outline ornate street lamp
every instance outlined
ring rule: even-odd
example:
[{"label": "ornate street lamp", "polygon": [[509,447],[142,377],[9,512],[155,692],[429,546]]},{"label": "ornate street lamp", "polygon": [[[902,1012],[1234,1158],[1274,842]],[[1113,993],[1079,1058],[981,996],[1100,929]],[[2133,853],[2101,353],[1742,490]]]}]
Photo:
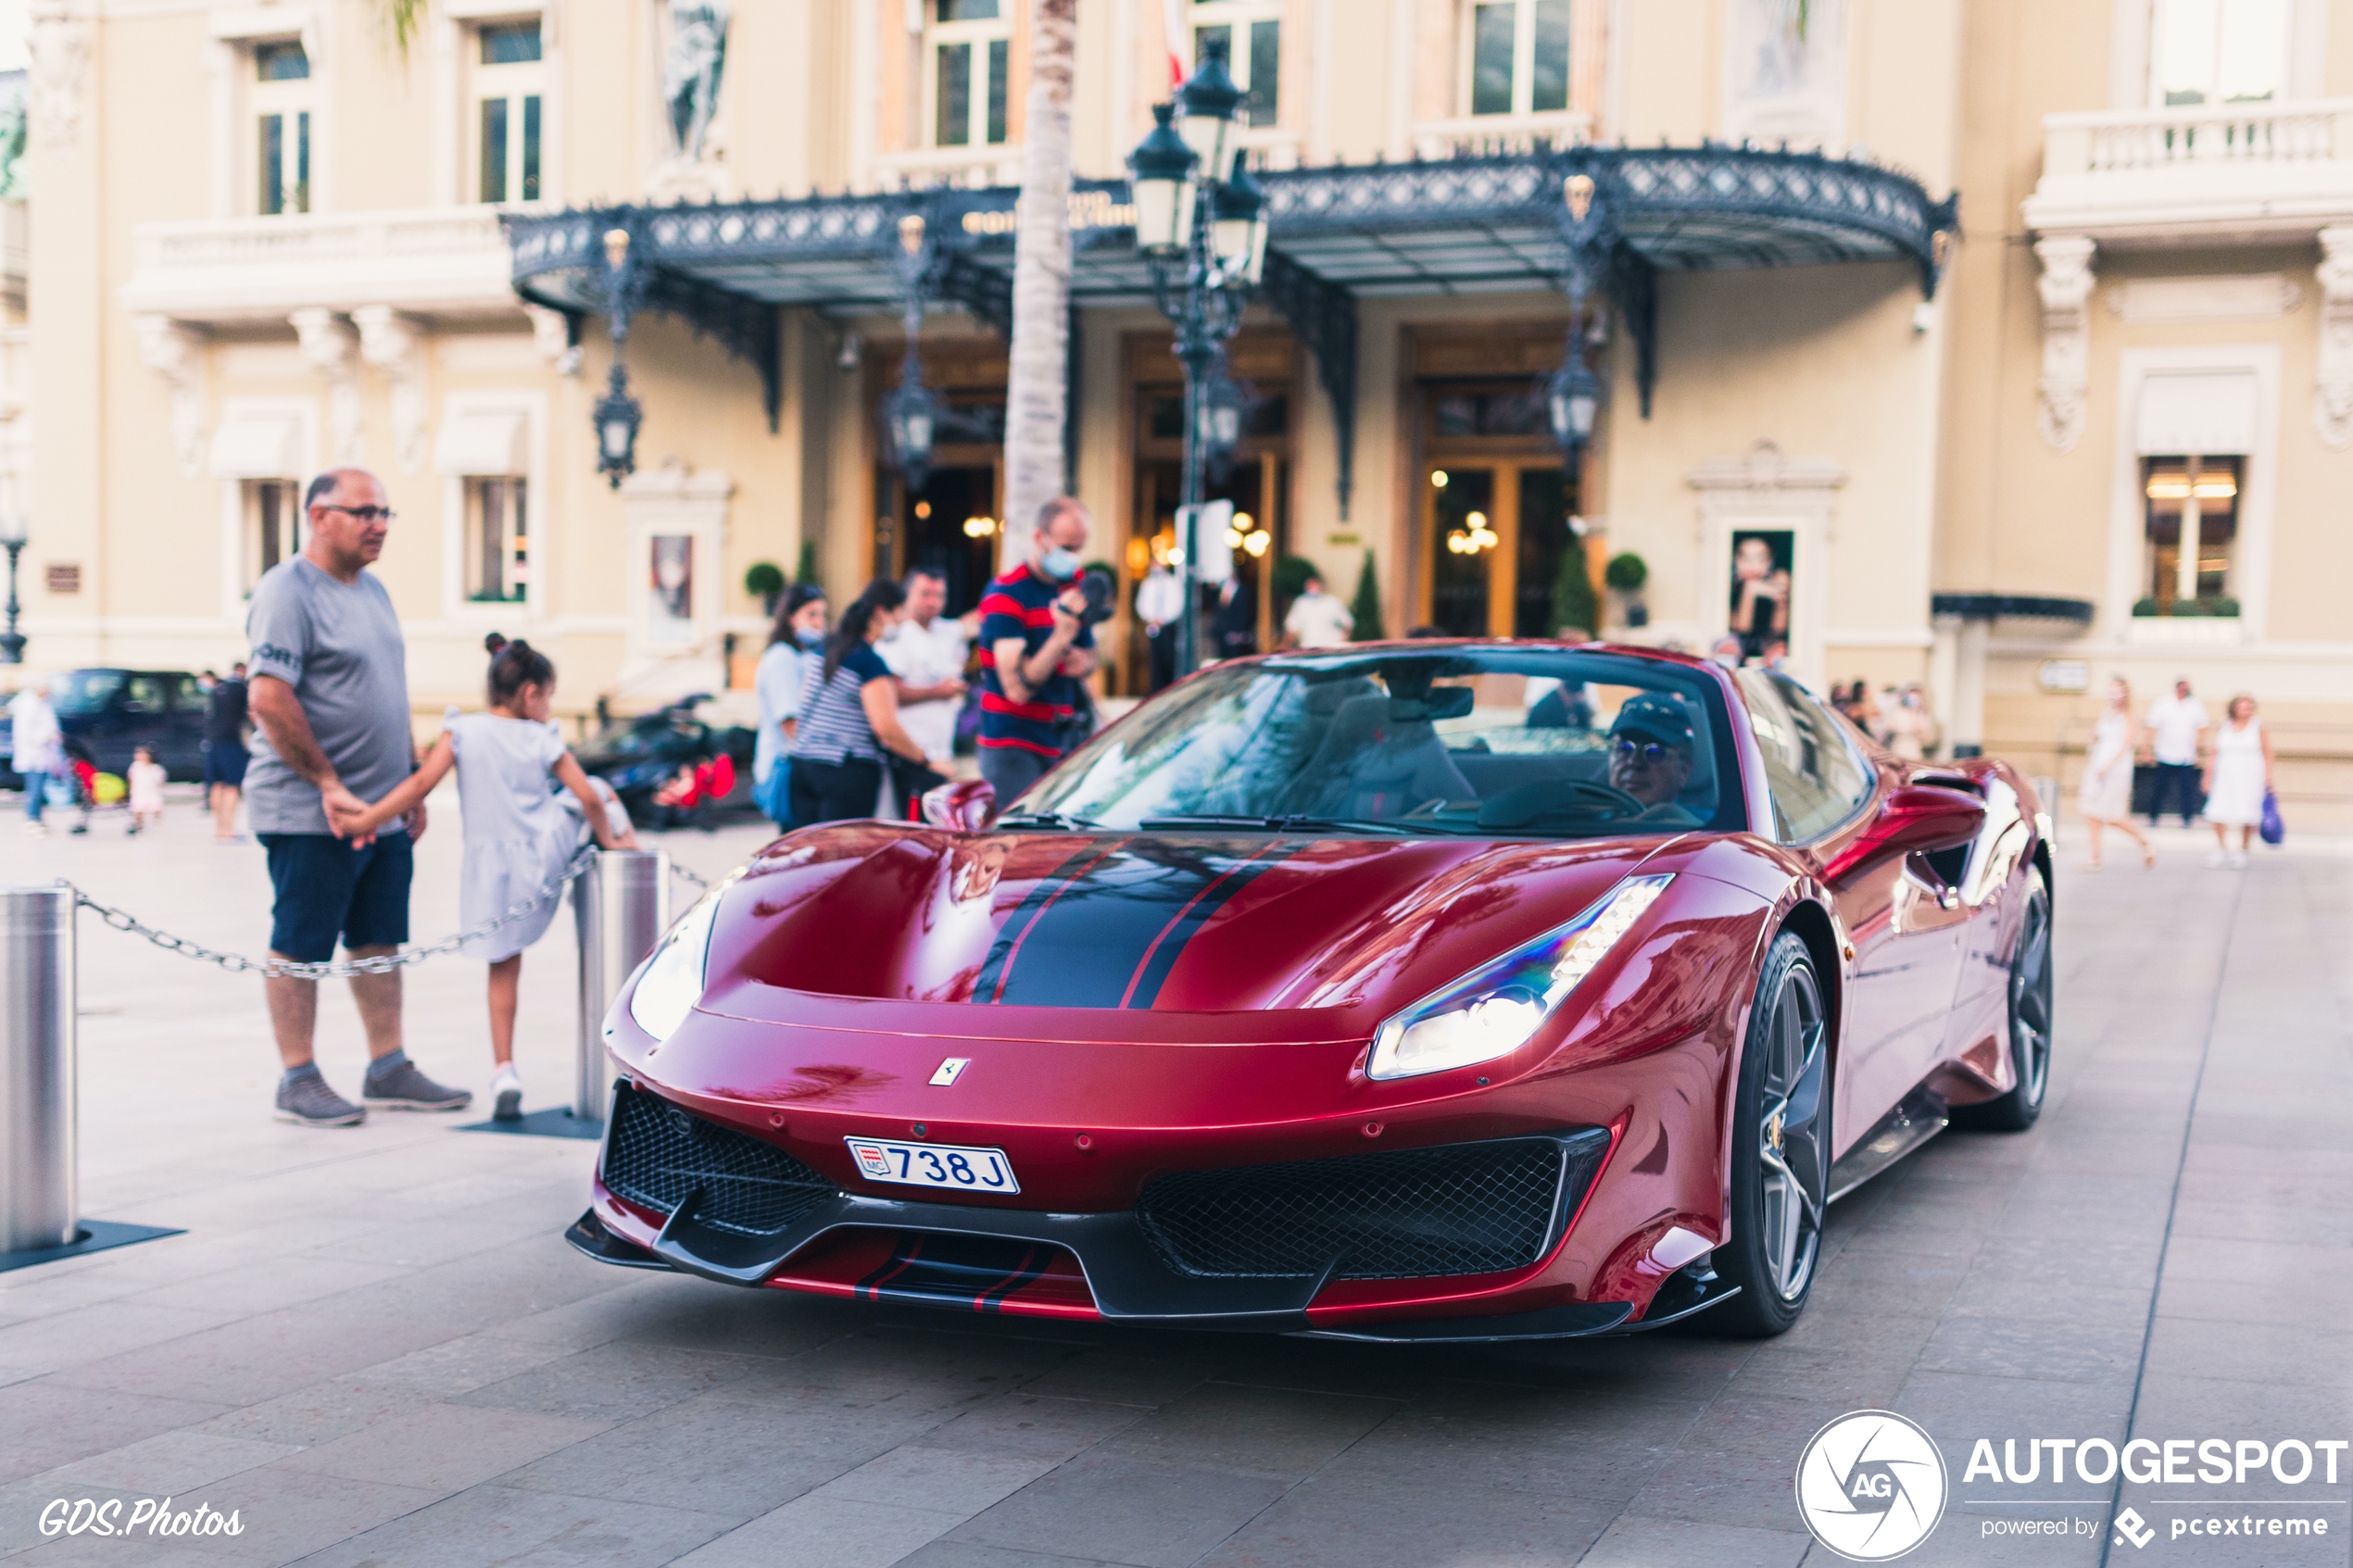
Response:
[{"label": "ornate street lamp", "polygon": [[635,469],[635,449],[643,417],[642,407],[630,392],[623,357],[636,296],[642,288],[640,270],[630,267],[632,241],[628,229],[615,226],[602,239],[608,263],[609,318],[613,352],[607,390],[592,408],[592,423],[597,439],[598,469],[614,490]]},{"label": "ornate street lamp", "polygon": [[909,496],[924,485],[939,422],[946,410],[944,400],[924,383],[919,345],[926,282],[936,252],[926,238],[925,219],[912,212],[900,220],[905,348],[899,384],[883,398],[880,409],[888,447],[888,460],[900,470]]},{"label": "ornate street lamp", "polygon": [[1603,383],[1586,363],[1583,352],[1584,336],[1581,321],[1571,329],[1564,361],[1547,383],[1545,391],[1547,414],[1554,438],[1573,471],[1591,439],[1604,394]]},{"label": "ornate street lamp", "polygon": [[0,547],[6,551],[8,569],[7,595],[6,602],[6,631],[0,633],[0,664],[20,665],[27,638],[17,630],[20,608],[18,592],[18,575],[19,557],[28,540],[28,523],[21,515],[11,512],[0,515]]},{"label": "ornate street lamp", "polygon": [[[1186,376],[1185,440],[1180,504],[1189,532],[1197,525],[1205,488],[1205,470],[1222,435],[1230,431],[1227,450],[1239,438],[1240,403],[1238,388],[1223,409],[1213,399],[1213,389],[1224,381],[1225,345],[1239,327],[1247,296],[1264,267],[1266,199],[1228,142],[1243,95],[1227,69],[1225,46],[1213,43],[1193,75],[1176,92],[1183,117],[1172,123],[1172,106],[1154,107],[1155,125],[1129,157],[1139,249],[1149,261],[1157,306],[1176,328],[1175,351]],[[1198,605],[1194,583],[1200,549],[1195,539],[1180,538],[1179,579],[1185,612],[1178,620],[1177,674],[1190,673],[1197,662]],[[1230,169],[1233,179],[1221,182],[1218,174]]]}]

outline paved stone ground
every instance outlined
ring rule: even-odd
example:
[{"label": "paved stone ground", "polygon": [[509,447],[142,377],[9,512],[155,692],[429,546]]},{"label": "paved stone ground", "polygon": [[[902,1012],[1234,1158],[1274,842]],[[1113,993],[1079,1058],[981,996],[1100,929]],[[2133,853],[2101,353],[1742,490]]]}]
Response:
[{"label": "paved stone ground", "polygon": [[[87,1213],[187,1228],[187,1236],[0,1275],[0,1555],[132,1563],[798,1564],[1000,1568],[1049,1564],[1784,1564],[1833,1562],[1802,1532],[1791,1479],[1806,1438],[1846,1411],[1885,1406],[1922,1422],[1946,1451],[1955,1506],[1913,1562],[2077,1564],[2139,1560],[2105,1524],[2120,1500],[2159,1526],[2147,1555],[2196,1563],[2347,1563],[2353,1461],[2301,1486],[2050,1486],[1963,1478],[1976,1437],[2353,1437],[2353,1137],[2347,1019],[2353,1016],[2353,846],[2300,845],[2240,873],[2207,870],[2180,836],[2160,869],[2061,877],[2059,1031],[2053,1104],[2037,1131],[2018,1138],[1952,1134],[1839,1210],[1814,1303],[1795,1332],[1762,1345],[1679,1335],[1509,1349],[1416,1351],[1026,1323],[864,1308],[607,1270],[574,1257],[557,1234],[579,1211],[593,1145],[458,1133],[447,1119],[380,1116],[357,1132],[302,1132],[268,1120],[271,1064],[257,983],[215,975],[83,921],[82,1132]],[[67,875],[193,937],[258,950],[267,933],[259,853],[219,847],[179,809],[160,835],[0,841],[0,880]],[[478,968],[450,960],[411,975],[412,1051],[439,1076],[485,1085]],[[240,1514],[242,1535],[207,1539],[44,1538],[38,1518],[50,1499],[160,1497]],[[523,1071],[543,1103],[566,1098],[571,1025],[567,923],[527,963]],[[2327,1516],[2331,1535],[2296,1542],[2171,1540],[2170,1520],[2218,1510]],[[418,935],[454,924],[456,836],[449,818],[422,847]],[[340,998],[326,1007],[321,1060],[346,1089],[358,1077],[357,1022]],[[751,837],[674,839],[681,859],[718,872]],[[2085,1519],[2093,1533],[2057,1539],[1987,1534],[2022,1519]]]}]

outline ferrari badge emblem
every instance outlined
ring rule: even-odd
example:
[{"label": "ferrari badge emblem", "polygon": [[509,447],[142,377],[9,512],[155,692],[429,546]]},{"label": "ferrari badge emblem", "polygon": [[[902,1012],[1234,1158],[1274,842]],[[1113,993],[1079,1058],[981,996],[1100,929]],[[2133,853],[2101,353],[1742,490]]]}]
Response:
[{"label": "ferrari badge emblem", "polygon": [[930,1086],[950,1086],[954,1085],[968,1064],[970,1059],[951,1057],[944,1060],[928,1080]]},{"label": "ferrari badge emblem", "polygon": [[1592,203],[1595,183],[1590,175],[1579,173],[1567,177],[1564,182],[1564,194],[1568,210],[1573,220],[1580,223],[1585,220]]}]

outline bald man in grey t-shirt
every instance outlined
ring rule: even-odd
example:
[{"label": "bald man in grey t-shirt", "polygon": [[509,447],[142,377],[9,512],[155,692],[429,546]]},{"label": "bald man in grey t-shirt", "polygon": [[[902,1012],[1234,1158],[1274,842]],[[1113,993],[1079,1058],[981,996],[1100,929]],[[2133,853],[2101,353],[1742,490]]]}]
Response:
[{"label": "bald man in grey t-shirt", "polygon": [[[380,557],[392,518],[381,483],[365,470],[344,468],[314,479],[305,497],[310,534],[302,553],[265,572],[249,604],[250,714],[258,731],[245,784],[251,825],[268,853],[274,895],[271,957],[307,964],[330,960],[339,938],[354,959],[389,954],[407,941],[412,839],[425,829],[423,809],[370,839],[348,841],[335,833],[328,811],[356,809],[396,786],[415,767],[400,627],[387,593],[367,568]],[[313,1060],[317,982],[274,973],[264,982],[283,1072],[275,1100],[279,1119],[316,1127],[357,1124],[367,1113],[329,1088]],[[434,1083],[407,1059],[401,1039],[401,977],[396,971],[349,978],[371,1057],[362,1094],[367,1103],[394,1110],[455,1110],[470,1103],[471,1094]]]}]

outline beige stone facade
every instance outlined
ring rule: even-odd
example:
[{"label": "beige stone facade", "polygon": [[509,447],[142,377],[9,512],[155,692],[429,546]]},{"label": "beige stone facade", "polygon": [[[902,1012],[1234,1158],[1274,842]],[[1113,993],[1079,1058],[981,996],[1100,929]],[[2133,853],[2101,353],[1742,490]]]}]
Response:
[{"label": "beige stone facade", "polygon": [[[1569,311],[1556,289],[1385,291],[1358,300],[1353,495],[1341,515],[1338,425],[1315,360],[1275,311],[1256,307],[1235,351],[1265,411],[1227,488],[1345,595],[1372,550],[1392,633],[1432,620],[1528,629],[1568,515],[1583,520],[1591,561],[1630,549],[1649,563],[1647,638],[1701,646],[1725,627],[1735,545],[1761,533],[1792,568],[1791,658],[1809,679],[1929,680],[1949,737],[2052,763],[2077,745],[2106,676],[2259,693],[2299,752],[2296,788],[2321,809],[2353,735],[2353,537],[2339,499],[2353,455],[2353,0],[2280,0],[2276,62],[2201,68],[2178,0],[1184,0],[1181,26],[1227,28],[1255,107],[1242,138],[1275,169],[1573,143],[1786,142],[1899,167],[1961,212],[1933,300],[1897,261],[1660,274],[1655,404],[1643,418],[1623,329],[1596,348],[1612,391],[1578,493],[1548,441],[1496,412],[1558,364]],[[895,317],[795,307],[780,313],[775,428],[755,370],[659,310],[635,320],[626,358],[646,414],[635,476],[615,491],[598,476],[588,413],[611,358],[602,321],[525,308],[513,291],[499,212],[1009,182],[1017,178],[1027,40],[1019,0],[736,0],[708,124],[673,120],[664,74],[702,6],[634,0],[434,0],[404,56],[359,0],[60,0],[36,8],[31,270],[38,418],[24,600],[36,665],[223,666],[239,653],[244,594],[265,558],[292,547],[297,486],[328,461],[360,460],[384,475],[401,516],[381,571],[408,621],[419,707],[472,699],[489,629],[544,642],[562,671],[560,708],[633,707],[737,680],[765,631],[745,569],[795,563],[809,539],[836,594],[925,554],[967,552],[960,524],[998,507],[988,411],[1003,378],[1002,340],[953,310],[929,317],[923,342],[931,379],[975,418],[925,500],[881,467],[875,408],[900,356]],[[1146,306],[1082,309],[1075,476],[1123,576],[1140,571],[1172,496],[1167,326]],[[1169,83],[1162,0],[1079,0],[1078,174],[1115,178]],[[2220,567],[2149,607],[2164,551],[2148,495],[2186,475]],[[1469,583],[1443,558],[1444,507],[1481,494],[1505,539]],[[2090,623],[2049,620],[1933,614],[1935,595],[2043,596],[2088,605]],[[1140,679],[1134,642],[1109,638],[1120,686]]]}]

